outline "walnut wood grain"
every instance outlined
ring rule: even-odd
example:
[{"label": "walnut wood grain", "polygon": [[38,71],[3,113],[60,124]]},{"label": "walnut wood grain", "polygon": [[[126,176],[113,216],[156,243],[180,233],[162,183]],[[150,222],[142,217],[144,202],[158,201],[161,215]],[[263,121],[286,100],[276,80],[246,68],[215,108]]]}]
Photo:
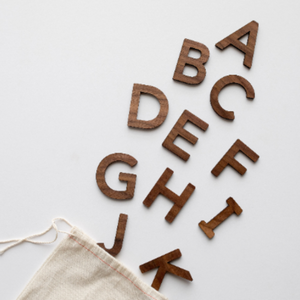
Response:
[{"label": "walnut wood grain", "polygon": [[165,186],[171,177],[173,173],[172,169],[167,168],[157,182],[145,199],[143,203],[146,207],[150,207],[158,196],[160,194],[171,200],[174,204],[170,211],[168,213],[165,218],[169,223],[172,223],[176,217],[188,200],[191,195],[196,187],[189,183],[180,196],[179,196]]},{"label": "walnut wood grain", "polygon": [[[147,85],[138,84],[134,84],[133,88],[129,114],[128,119],[128,126],[130,127],[144,129],[153,129],[159,127],[165,120],[167,116],[169,107],[167,98],[162,91],[155,87]],[[159,102],[160,106],[160,110],[158,114],[154,119],[145,121],[146,120],[138,120],[137,117],[141,94],[149,94],[155,97]]]},{"label": "walnut wood grain", "polygon": [[180,136],[185,139],[189,142],[194,145],[197,141],[199,139],[183,128],[184,126],[188,121],[192,123],[196,126],[204,131],[206,131],[209,125],[205,122],[187,110],[185,110],[180,117],[168,135],[164,141],[162,145],[164,147],[185,161],[189,159],[190,155],[186,152],[174,144],[174,140],[179,136]]},{"label": "walnut wood grain", "polygon": [[106,248],[104,244],[105,243],[98,243],[97,245],[99,246],[109,253],[110,255],[115,256],[120,253],[121,249],[122,249],[125,233],[128,217],[128,215],[124,214],[120,214],[116,233],[115,241],[113,247],[110,249]]},{"label": "walnut wood grain", "polygon": [[107,184],[105,180],[105,174],[106,170],[112,163],[119,162],[123,162],[127,164],[132,167],[137,164],[137,160],[133,157],[127,154],[120,153],[117,153],[106,156],[100,163],[97,169],[96,175],[96,179],[98,186],[102,193],[109,197],[113,199],[122,200],[132,199],[134,195],[136,180],[136,174],[120,173],[119,176],[119,180],[127,183],[127,187],[125,191],[117,191],[110,188]]},{"label": "walnut wood grain", "polygon": [[[216,47],[222,50],[226,48],[231,45],[235,47],[237,49],[244,53],[244,60],[243,64],[250,69],[252,65],[256,42],[257,36],[258,26],[259,26],[257,22],[256,21],[252,21],[233,33],[222,40],[216,44]],[[248,45],[246,45],[239,40],[241,38],[249,33],[247,44]]]},{"label": "walnut wood grain", "polygon": [[[208,48],[203,44],[187,39],[185,39],[183,43],[179,58],[177,64],[173,77],[173,80],[179,81],[187,84],[194,85],[200,84],[204,79],[206,75],[206,70],[204,64],[208,61],[210,53]],[[187,65],[192,66],[197,69],[197,74],[194,76],[188,76],[183,74],[184,68]],[[191,49],[198,50],[201,54],[200,58],[193,58],[188,55],[190,50]]]},{"label": "walnut wood grain", "polygon": [[174,265],[170,264],[170,262],[181,257],[181,253],[179,249],[177,249],[157,258],[142,265],[140,267],[141,272],[144,273],[156,268],[158,268],[158,270],[152,284],[152,287],[158,291],[165,276],[167,272],[168,272],[185,279],[190,281],[194,281],[189,271],[185,270]]},{"label": "walnut wood grain", "polygon": [[237,84],[241,86],[245,89],[246,93],[246,97],[249,99],[254,99],[255,95],[254,89],[253,88],[251,84],[244,78],[240,76],[236,75],[229,75],[222,78],[216,82],[211,91],[210,98],[211,103],[212,107],[217,114],[221,117],[230,120],[234,120],[235,116],[233,111],[227,111],[223,109],[219,103],[218,97],[222,89],[228,85],[233,84]]},{"label": "walnut wood grain", "polygon": [[199,222],[199,226],[207,236],[207,237],[211,239],[215,234],[213,230],[234,213],[239,216],[242,212],[242,210],[232,197],[231,197],[226,200],[228,206],[211,220],[207,223],[204,221]]},{"label": "walnut wood grain", "polygon": [[213,169],[211,173],[217,177],[219,176],[221,172],[225,169],[225,167],[229,165],[242,175],[246,172],[247,169],[242,165],[234,158],[236,154],[240,151],[244,154],[254,162],[258,160],[259,156],[239,139],[237,139],[237,140],[232,146],[226,153]]}]

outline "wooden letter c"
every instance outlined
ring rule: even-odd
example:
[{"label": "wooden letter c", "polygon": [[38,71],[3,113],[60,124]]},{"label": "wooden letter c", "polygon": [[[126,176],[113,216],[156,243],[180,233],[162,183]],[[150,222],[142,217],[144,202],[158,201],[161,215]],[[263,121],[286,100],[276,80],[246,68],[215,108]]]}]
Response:
[{"label": "wooden letter c", "polygon": [[218,98],[219,94],[223,88],[230,84],[238,84],[242,86],[245,90],[246,92],[246,97],[249,99],[254,99],[255,95],[254,89],[253,88],[251,84],[244,78],[240,76],[236,75],[229,75],[222,78],[216,82],[211,91],[210,98],[211,103],[212,107],[214,110],[220,117],[231,120],[234,120],[235,116],[233,111],[227,111],[223,109],[219,103]]}]

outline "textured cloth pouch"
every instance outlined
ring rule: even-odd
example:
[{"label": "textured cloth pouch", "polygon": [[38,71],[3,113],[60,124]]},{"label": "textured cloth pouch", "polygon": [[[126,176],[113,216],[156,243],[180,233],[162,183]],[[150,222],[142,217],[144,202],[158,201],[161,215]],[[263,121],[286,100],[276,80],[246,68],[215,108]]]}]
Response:
[{"label": "textured cloth pouch", "polygon": [[[70,234],[60,242],[60,243],[37,272],[26,287],[17,300],[97,300],[114,300],[118,299],[127,300],[166,300],[168,299],[148,285],[143,282],[117,260],[97,245],[95,241],[76,227],[72,227]],[[32,242],[29,240],[21,240],[23,241]]]}]

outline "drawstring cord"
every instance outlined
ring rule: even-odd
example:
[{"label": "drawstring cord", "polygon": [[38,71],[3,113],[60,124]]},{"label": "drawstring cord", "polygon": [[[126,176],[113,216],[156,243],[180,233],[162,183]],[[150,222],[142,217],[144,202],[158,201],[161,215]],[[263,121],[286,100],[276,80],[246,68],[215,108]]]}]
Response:
[{"label": "drawstring cord", "polygon": [[[13,244],[8,246],[0,251],[0,255],[1,255],[8,250],[24,242],[27,242],[35,244],[50,244],[56,241],[58,237],[58,233],[62,233],[74,236],[74,235],[68,232],[61,230],[59,230],[55,222],[58,220],[64,221],[66,223],[71,227],[73,227],[66,219],[62,218],[54,218],[50,227],[43,232],[41,233],[31,235],[25,238],[19,239],[15,239],[3,241],[0,241],[0,244],[13,243],[15,244]],[[31,239],[37,237],[38,237],[43,235],[49,232],[52,228],[56,231],[56,234],[54,240],[50,241],[35,241]]]}]

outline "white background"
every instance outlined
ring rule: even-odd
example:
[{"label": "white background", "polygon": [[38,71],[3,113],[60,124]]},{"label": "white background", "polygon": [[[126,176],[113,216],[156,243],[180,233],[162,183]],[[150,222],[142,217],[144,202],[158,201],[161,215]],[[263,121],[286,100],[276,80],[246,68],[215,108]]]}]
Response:
[{"label": "white background", "polygon": [[[250,299],[300,299],[299,184],[299,66],[300,59],[299,20],[300,1],[223,0],[211,1],[56,1],[1,1],[0,5],[0,202],[0,239],[22,237],[42,231],[48,227],[52,218],[62,216],[108,247],[112,247],[119,214],[124,212],[129,216],[123,248],[117,258],[151,286],[156,271],[140,274],[139,265],[178,248],[183,256],[173,263],[190,271],[194,281],[190,282],[167,274],[159,291],[171,299]],[[1,299],[15,299],[57,244],[41,246],[22,244],[0,256]],[[169,100],[169,113],[165,122],[156,130],[144,131],[126,127],[133,83],[152,85],[163,91]],[[206,65],[207,77],[199,86],[189,86],[172,80],[173,75],[184,37],[204,44],[210,49],[210,58]],[[135,197],[131,200],[122,202],[106,198],[98,188],[95,178],[97,166],[104,157],[115,152],[129,153],[139,161],[133,169],[122,163],[112,164],[107,173],[107,182],[113,188],[123,190],[126,186],[118,181],[119,171],[137,174]],[[167,186],[179,195],[190,181],[197,188],[172,225],[163,220],[173,203],[160,195],[150,209],[141,204],[167,166],[175,172]],[[179,138],[175,142],[192,156],[186,163],[162,147],[162,143],[185,108],[210,124],[205,133],[190,123],[185,127],[200,139],[195,146]],[[252,20],[260,23],[253,63],[251,70],[242,65],[244,55],[232,47],[220,51],[214,44]],[[211,108],[209,97],[212,86],[222,77],[230,74],[242,75],[253,85],[256,95],[254,100],[247,100],[243,89],[238,86],[226,87],[219,96],[223,108],[235,111],[236,118],[232,123],[221,118]],[[238,137],[261,157],[256,164],[240,153],[235,157],[248,169],[244,177],[228,166],[217,179],[209,172]],[[232,216],[217,228],[213,239],[209,240],[197,225],[202,220],[208,221],[226,207],[226,199],[232,196],[244,211],[240,216]],[[152,97],[142,96],[139,114],[140,119],[153,119],[160,106]],[[193,75],[195,70],[187,68],[185,74]],[[49,240],[54,236],[53,232],[42,239]]]}]

